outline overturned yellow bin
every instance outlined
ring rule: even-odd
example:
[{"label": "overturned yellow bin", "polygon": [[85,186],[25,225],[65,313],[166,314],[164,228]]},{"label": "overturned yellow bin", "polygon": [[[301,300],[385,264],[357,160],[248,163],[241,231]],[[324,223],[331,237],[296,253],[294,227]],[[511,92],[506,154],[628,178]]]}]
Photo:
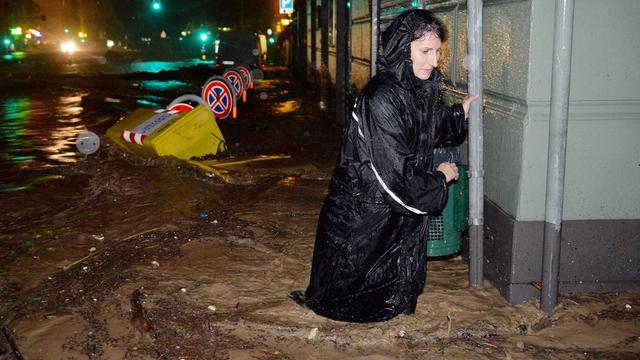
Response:
[{"label": "overturned yellow bin", "polygon": [[155,110],[147,108],[140,108],[127,115],[107,130],[107,136],[115,143],[134,153],[144,157],[159,156],[173,156],[177,158],[186,160],[196,157],[203,157],[209,155],[215,155],[225,152],[227,148],[222,134],[210,109],[202,105],[198,105],[192,110],[185,112],[181,112],[173,110]]}]

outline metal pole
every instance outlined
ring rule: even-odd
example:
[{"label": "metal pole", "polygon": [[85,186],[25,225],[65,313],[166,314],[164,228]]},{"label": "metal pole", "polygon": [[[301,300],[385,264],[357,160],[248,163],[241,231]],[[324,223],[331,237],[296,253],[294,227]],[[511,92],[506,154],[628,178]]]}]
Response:
[{"label": "metal pole", "polygon": [[542,275],[542,288],[540,300],[540,308],[547,313],[551,313],[557,302],[562,218],[563,206],[567,132],[568,124],[568,112],[570,88],[571,57],[572,47],[573,25],[574,0],[556,0],[552,76],[551,100],[546,193]]},{"label": "metal pole", "polygon": [[320,24],[321,28],[321,65],[324,69],[325,72],[327,72],[329,55],[329,26],[333,26],[329,22],[329,0],[322,0],[321,3]]},{"label": "metal pole", "polygon": [[307,13],[308,10],[306,1],[302,1],[295,4],[298,5],[296,12],[297,28],[297,51],[295,51],[296,57],[293,64],[298,77],[306,81],[306,74],[308,62],[307,59],[307,36],[308,32]]},{"label": "metal pole", "polygon": [[317,70],[317,23],[318,9],[316,0],[311,0],[311,10],[310,8],[311,14],[311,67],[314,74]]},{"label": "metal pole", "polygon": [[336,26],[337,24],[336,45],[336,120],[339,125],[343,126],[347,121],[349,109],[348,104],[348,96],[351,79],[349,77],[349,41],[350,23],[349,10],[345,1],[338,1],[334,4],[336,7]]},{"label": "metal pole", "polygon": [[[456,43],[458,36],[459,28],[459,11],[460,3],[457,3],[453,11],[453,34],[452,38],[454,43],[451,49],[451,53],[450,64],[456,64],[457,54],[457,49],[458,47]],[[457,66],[450,66],[450,80],[452,83],[453,87],[457,87]]]},{"label": "metal pole", "polygon": [[379,29],[379,0],[371,0],[371,57],[370,55],[371,62],[370,67],[371,65],[371,77],[375,76],[377,70],[376,66],[377,58],[378,47]]},{"label": "metal pole", "polygon": [[469,170],[470,181],[469,185],[470,197],[469,219],[470,223],[469,236],[469,283],[471,288],[483,288],[483,253],[484,223],[483,212],[484,208],[483,171],[483,133],[482,129],[483,85],[482,56],[483,52],[482,37],[482,18],[483,0],[468,0],[467,4],[468,14],[468,41],[469,55],[468,59],[469,77],[468,92],[472,95],[477,95],[481,98],[471,104],[469,118]]},{"label": "metal pole", "polygon": [[329,22],[329,0],[321,0],[321,10],[319,15],[320,19],[321,40],[320,77],[320,108],[323,110],[327,109],[327,104],[330,81],[329,68],[328,69],[329,63],[329,26],[333,26]]}]

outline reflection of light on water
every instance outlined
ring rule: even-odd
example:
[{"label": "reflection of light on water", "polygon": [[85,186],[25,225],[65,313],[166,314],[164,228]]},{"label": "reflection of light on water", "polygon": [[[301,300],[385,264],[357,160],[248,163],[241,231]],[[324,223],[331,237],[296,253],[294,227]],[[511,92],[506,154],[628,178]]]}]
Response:
[{"label": "reflection of light on water", "polygon": [[80,116],[84,110],[81,106],[82,97],[87,93],[76,93],[71,96],[64,96],[52,99],[51,102],[33,101],[28,98],[7,98],[0,103],[0,131],[0,161],[11,164],[18,167],[33,166],[33,162],[39,158],[52,160],[56,163],[74,163],[81,157],[75,152],[74,144],[77,134],[87,130]]},{"label": "reflection of light on water", "polygon": [[49,145],[42,147],[44,151],[50,154],[46,158],[63,163],[73,163],[77,161],[77,153],[74,151],[65,151],[68,149],[72,149],[75,142],[75,138],[80,132],[87,131],[86,126],[82,125],[77,126],[63,127],[58,127],[53,130],[50,136]]},{"label": "reflection of light on water", "polygon": [[277,113],[284,114],[293,112],[299,110],[301,106],[301,104],[299,100],[292,100],[284,102],[276,104],[275,103],[274,109]]},{"label": "reflection of light on water", "polygon": [[[45,144],[41,149],[48,154],[47,158],[59,163],[73,163],[77,161],[78,157],[77,153],[73,150],[76,136],[79,133],[87,130],[86,126],[78,124],[74,126],[63,126],[53,128],[47,139]],[[82,97],[88,94],[83,92],[75,94],[71,96],[62,96],[58,98],[55,105],[56,109],[57,121],[60,124],[76,124],[82,121],[78,116],[85,110],[81,106]]]},{"label": "reflection of light on water", "polygon": [[58,123],[67,124],[72,124],[77,123],[82,121],[82,119],[77,117],[76,118],[64,119],[60,119],[59,118]]},{"label": "reflection of light on water", "polygon": [[161,106],[157,103],[144,99],[140,99],[135,102],[138,104],[146,107],[155,108],[160,108]]},{"label": "reflection of light on water", "polygon": [[31,111],[30,106],[30,102],[28,98],[8,98],[1,103],[0,108],[0,112],[4,120],[0,123],[0,156],[7,162],[19,165],[33,161],[35,157],[33,156],[21,154],[27,145],[27,127]]},{"label": "reflection of light on water", "polygon": [[31,188],[35,185],[39,183],[52,180],[62,179],[65,177],[61,175],[49,175],[45,176],[42,176],[31,179],[21,184],[13,183],[6,183],[0,184],[0,193],[16,192],[19,191],[26,190]]},{"label": "reflection of light on water", "polygon": [[123,65],[123,70],[126,72],[142,72],[157,73],[162,71],[166,71],[177,70],[181,68],[193,66],[201,64],[206,64],[213,65],[213,61],[202,61],[198,59],[192,59],[194,60],[182,61],[144,61],[134,62]]},{"label": "reflection of light on water", "polygon": [[278,183],[278,184],[288,186],[292,186],[296,184],[297,180],[297,178],[295,177],[291,177],[291,176],[280,180]]},{"label": "reflection of light on water", "polygon": [[159,80],[149,80],[145,81],[140,81],[140,88],[145,90],[158,91],[165,91],[178,90],[189,86],[190,85],[182,81],[172,80],[163,81]]},{"label": "reflection of light on water", "polygon": [[[74,92],[65,96],[36,100],[26,97],[10,97],[0,100],[0,163],[15,168],[39,168],[76,162],[82,157],[75,149],[75,139],[78,133],[88,130],[82,118],[84,110],[82,106],[82,99],[88,92]],[[31,178],[20,176],[20,180],[0,183],[0,192],[10,192],[28,189],[41,182],[56,179],[56,177],[48,176]]]},{"label": "reflection of light on water", "polygon": [[61,116],[76,116],[82,113],[83,109],[80,105],[82,100],[82,96],[80,95],[78,96],[63,96],[58,99],[58,104],[56,107],[56,115]]}]

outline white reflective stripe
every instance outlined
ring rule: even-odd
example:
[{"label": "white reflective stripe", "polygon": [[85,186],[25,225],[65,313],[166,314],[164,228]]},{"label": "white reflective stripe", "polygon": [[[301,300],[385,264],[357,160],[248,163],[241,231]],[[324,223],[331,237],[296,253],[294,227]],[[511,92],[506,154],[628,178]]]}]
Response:
[{"label": "white reflective stripe", "polygon": [[364,135],[360,126],[359,118],[358,117],[355,112],[352,112],[352,116],[354,119],[358,124],[358,133],[360,137],[364,139]]},{"label": "white reflective stripe", "polygon": [[385,191],[398,203],[410,211],[417,214],[427,214],[427,213],[407,205],[395,194],[388,188],[379,175],[377,171],[371,162],[371,166],[374,173],[377,179]]},{"label": "white reflective stripe", "polygon": [[122,137],[125,141],[130,142],[131,142],[130,137],[130,131],[126,130],[124,130],[122,134]]},{"label": "white reflective stripe", "polygon": [[[378,173],[372,162],[371,167],[377,179],[385,191],[398,203],[410,211],[417,214],[426,214],[428,213],[415,208],[411,207],[407,205],[394,193],[390,190],[381,178]],[[358,122],[358,132],[360,136],[364,139],[364,135],[361,130],[359,120],[354,110],[352,113],[353,118]]]},{"label": "white reflective stripe", "polygon": [[139,134],[138,133],[134,134],[134,139],[135,143],[142,145],[143,144],[142,142],[143,138],[143,134]]}]

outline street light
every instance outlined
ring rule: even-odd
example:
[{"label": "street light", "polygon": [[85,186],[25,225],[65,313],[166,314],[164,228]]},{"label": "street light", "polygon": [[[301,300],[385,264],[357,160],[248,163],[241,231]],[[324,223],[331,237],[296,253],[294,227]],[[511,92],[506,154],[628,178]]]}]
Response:
[{"label": "street light", "polygon": [[159,0],[154,0],[152,4],[152,9],[155,11],[160,11],[162,6],[161,7],[161,2],[160,4]]},{"label": "street light", "polygon": [[204,42],[207,40],[208,36],[206,33],[201,33],[200,36],[201,41]]}]

